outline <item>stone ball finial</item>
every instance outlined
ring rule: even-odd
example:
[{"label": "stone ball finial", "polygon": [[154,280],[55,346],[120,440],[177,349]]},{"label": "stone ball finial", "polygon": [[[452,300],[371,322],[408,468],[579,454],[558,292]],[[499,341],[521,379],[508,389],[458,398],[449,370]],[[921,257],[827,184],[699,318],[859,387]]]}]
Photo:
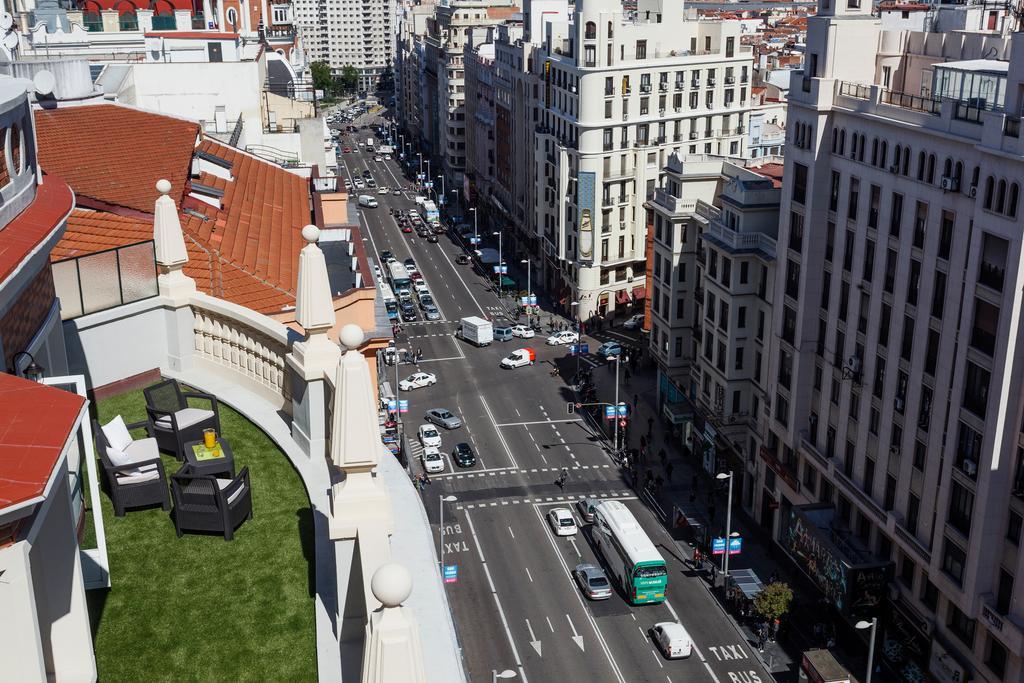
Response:
[{"label": "stone ball finial", "polygon": [[166,195],[171,192],[172,186],[170,181],[166,179],[159,179],[156,184],[156,188],[162,195]]},{"label": "stone ball finial", "polygon": [[314,225],[310,224],[303,227],[301,232],[303,239],[310,243],[315,243],[318,241],[320,234],[319,228]]},{"label": "stone ball finial", "polygon": [[350,350],[356,350],[362,345],[365,338],[364,332],[358,325],[350,323],[343,326],[339,335],[339,340],[343,346]]},{"label": "stone ball finial", "polygon": [[386,608],[398,607],[410,596],[412,588],[412,576],[408,569],[399,563],[387,563],[378,568],[374,573],[371,580],[371,590],[373,594],[382,604]]}]

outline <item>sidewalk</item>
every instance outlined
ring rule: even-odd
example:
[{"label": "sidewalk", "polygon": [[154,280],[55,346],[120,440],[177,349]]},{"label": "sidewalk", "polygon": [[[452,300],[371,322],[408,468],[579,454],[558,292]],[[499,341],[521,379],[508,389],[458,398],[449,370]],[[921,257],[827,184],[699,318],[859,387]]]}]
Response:
[{"label": "sidewalk", "polygon": [[[695,508],[707,519],[712,536],[725,536],[727,484],[712,480],[686,448],[672,441],[670,428],[657,412],[656,369],[645,354],[645,364],[638,368],[627,383],[624,374],[620,376],[620,400],[629,404],[631,412],[630,426],[623,440],[624,449],[639,448],[641,435],[648,441],[648,456],[638,463],[635,488],[644,502],[656,512],[675,539],[682,554],[692,562],[693,547],[671,526],[673,505]],[[797,681],[802,651],[826,645],[821,634],[815,635],[815,625],[828,620],[828,608],[822,607],[820,594],[770,540],[767,532],[745,513],[739,501],[740,491],[734,489],[731,528],[743,537],[742,554],[730,557],[730,569],[751,568],[765,585],[773,576],[789,585],[795,595],[790,611],[782,621],[777,641],[766,643],[762,652],[758,652],[755,618],[740,616],[726,601],[720,578],[721,556],[712,558],[717,570],[712,572],[709,561],[697,572],[721,608],[745,635],[752,649],[778,681]],[[836,658],[854,674],[859,675],[866,659],[866,652],[860,650],[860,638],[841,630],[837,623],[836,641],[852,648],[852,652],[841,646],[831,648]],[[614,395],[615,374],[599,367],[592,372],[599,399],[611,400]],[[653,497],[641,488],[649,472],[652,478],[660,474],[665,482]],[[667,457],[663,467],[658,455],[664,447]],[[713,585],[713,573],[718,581]]]}]

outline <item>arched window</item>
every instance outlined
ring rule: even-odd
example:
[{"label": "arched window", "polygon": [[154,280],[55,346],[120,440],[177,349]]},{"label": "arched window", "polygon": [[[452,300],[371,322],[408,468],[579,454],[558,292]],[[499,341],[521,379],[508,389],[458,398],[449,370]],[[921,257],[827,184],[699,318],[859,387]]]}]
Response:
[{"label": "arched window", "polygon": [[924,180],[926,164],[926,156],[924,151],[921,151],[918,156],[917,180],[922,181]]},{"label": "arched window", "polygon": [[1019,195],[1019,185],[1015,182],[1010,185],[1008,200],[1006,208],[1006,214],[1011,218],[1015,218],[1017,214]]},{"label": "arched window", "polygon": [[907,176],[909,175],[909,165],[911,158],[912,154],[911,150],[909,146],[904,148],[904,152],[902,161],[902,165],[900,171],[902,175]]},{"label": "arched window", "polygon": [[975,189],[978,187],[980,179],[980,167],[975,165],[972,172],[971,185]]},{"label": "arched window", "polygon": [[838,148],[838,133],[837,129],[833,128],[832,133],[832,141],[831,148],[832,154],[836,152]]},{"label": "arched window", "polygon": [[944,162],[942,175],[946,177],[952,177],[952,161],[950,158],[946,158]]},{"label": "arched window", "polygon": [[934,154],[930,154],[928,158],[927,176],[926,181],[930,184],[934,184],[935,158]]},{"label": "arched window", "polygon": [[840,155],[844,154],[845,150],[846,139],[845,130],[841,130],[839,134],[839,145],[838,152]]},{"label": "arched window", "polygon": [[878,138],[873,138],[872,146],[871,165],[878,166]]},{"label": "arched window", "polygon": [[956,180],[957,185],[960,186],[962,185],[963,175],[963,165],[961,161],[957,161],[954,167],[954,171],[953,176]]},{"label": "arched window", "polygon": [[235,8],[232,7],[227,9],[226,14],[226,21],[228,25],[237,31],[238,25],[238,17],[237,12]]},{"label": "arched window", "polygon": [[863,162],[864,160],[864,150],[865,146],[866,136],[861,135],[859,141],[858,157],[858,161]]},{"label": "arched window", "polygon": [[585,26],[585,39],[589,39],[591,40],[596,39],[596,23],[592,21],[588,21]]},{"label": "arched window", "polygon": [[854,132],[850,153],[850,158],[855,160],[858,146],[860,143],[860,135]]},{"label": "arched window", "polygon": [[609,21],[608,23],[607,30],[607,38],[610,39],[613,37],[613,22]]},{"label": "arched window", "polygon": [[996,200],[994,210],[999,213],[1003,213],[1005,208],[1006,190],[1006,183],[1004,179],[1000,179],[998,183],[998,187],[996,195]]},{"label": "arched window", "polygon": [[158,1],[154,0],[150,5],[150,9],[153,11],[152,26],[154,30],[173,30],[177,29],[173,8],[170,4],[163,0]]},{"label": "arched window", "polygon": [[24,141],[21,129],[17,123],[15,123],[10,126],[9,138],[11,166],[11,171],[13,175],[20,175],[24,169],[22,163],[22,150]]},{"label": "arched window", "polygon": [[93,2],[83,5],[83,23],[86,30],[90,32],[103,32],[103,24],[100,6]]},{"label": "arched window", "polygon": [[139,29],[137,16],[133,7],[119,14],[119,31],[136,31]]},{"label": "arched window", "polygon": [[893,162],[898,171],[900,166],[902,158],[903,149],[901,145],[897,144],[894,149],[894,158]]},{"label": "arched window", "polygon": [[988,176],[986,179],[984,202],[984,209],[992,209],[993,200],[994,182],[992,176]]},{"label": "arched window", "polygon": [[880,151],[879,166],[883,168],[887,168],[887,160],[888,156],[887,149],[887,142],[883,139],[880,146]]}]

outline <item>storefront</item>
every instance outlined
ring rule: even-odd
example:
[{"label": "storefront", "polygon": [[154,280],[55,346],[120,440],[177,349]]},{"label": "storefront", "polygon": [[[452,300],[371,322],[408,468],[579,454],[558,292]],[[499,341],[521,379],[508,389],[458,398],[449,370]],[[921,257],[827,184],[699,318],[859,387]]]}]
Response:
[{"label": "storefront", "polygon": [[910,683],[925,681],[931,643],[930,638],[925,631],[925,620],[911,607],[899,600],[889,603],[889,609],[883,612],[883,617],[880,622],[880,632],[881,654],[890,670],[898,676],[898,680]]}]

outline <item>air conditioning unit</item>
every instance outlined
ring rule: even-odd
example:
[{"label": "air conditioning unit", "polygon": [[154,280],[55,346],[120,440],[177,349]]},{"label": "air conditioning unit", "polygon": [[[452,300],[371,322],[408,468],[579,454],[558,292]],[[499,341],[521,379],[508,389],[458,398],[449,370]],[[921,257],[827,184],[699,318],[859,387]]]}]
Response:
[{"label": "air conditioning unit", "polygon": [[969,459],[965,459],[962,467],[964,472],[969,476],[973,478],[977,475],[977,465],[974,461]]},{"label": "air conditioning unit", "polygon": [[854,375],[858,375],[861,370],[861,359],[857,356],[850,356],[846,361],[843,369]]},{"label": "air conditioning unit", "polygon": [[735,77],[731,76],[726,76],[725,79],[725,83],[730,85],[735,83]]},{"label": "air conditioning unit", "polygon": [[660,81],[659,86],[660,91],[664,92],[668,90],[668,83],[666,82],[661,82]]},{"label": "air conditioning unit", "polygon": [[975,198],[977,193],[977,186],[972,184],[969,188],[968,192],[968,196],[971,198]]},{"label": "air conditioning unit", "polygon": [[660,110],[659,108],[659,115],[664,116],[666,112],[666,110],[665,108],[661,108]]},{"label": "air conditioning unit", "polygon": [[893,164],[889,169],[891,173],[898,173],[899,171],[899,165],[897,164]]},{"label": "air conditioning unit", "polygon": [[895,456],[899,456],[901,451],[899,446],[893,445],[892,447],[891,445],[889,450],[890,454]]},{"label": "air conditioning unit", "polygon": [[710,87],[714,86],[716,84],[716,80],[713,78],[709,78],[706,84]]},{"label": "air conditioning unit", "polygon": [[699,133],[695,131],[693,131],[689,133],[689,138],[690,140],[694,140],[698,139],[699,135]]},{"label": "air conditioning unit", "polygon": [[956,177],[948,176],[942,176],[940,179],[940,187],[945,191],[959,191],[959,181]]},{"label": "air conditioning unit", "polygon": [[569,88],[570,92],[575,93],[577,92],[577,86],[575,85],[571,85]]}]

